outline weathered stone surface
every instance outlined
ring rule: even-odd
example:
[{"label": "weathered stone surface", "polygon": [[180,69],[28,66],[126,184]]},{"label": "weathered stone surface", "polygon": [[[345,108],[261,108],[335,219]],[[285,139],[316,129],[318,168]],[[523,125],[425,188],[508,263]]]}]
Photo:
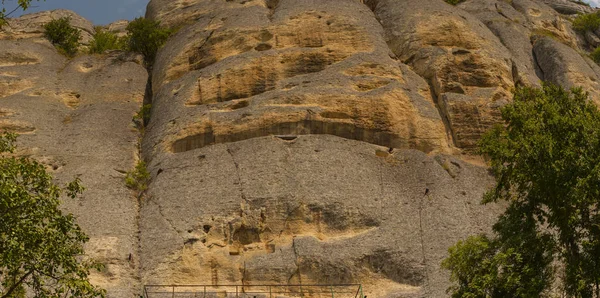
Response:
[{"label": "weathered stone surface", "polygon": [[114,33],[118,36],[120,37],[128,35],[127,34],[127,26],[129,25],[129,21],[127,20],[118,20],[106,26],[106,29],[110,32]]},{"label": "weathered stone surface", "polygon": [[[363,283],[368,297],[445,297],[449,273],[439,268],[449,246],[469,235],[488,231],[502,207],[478,205],[483,192],[493,181],[482,163],[468,156],[482,132],[498,121],[498,108],[510,101],[513,87],[521,85],[539,86],[543,79],[566,87],[583,86],[598,102],[600,68],[582,50],[594,42],[574,33],[566,15],[581,7],[566,1],[524,0],[468,0],[454,7],[441,0],[151,0],[146,16],[179,30],[160,51],[153,67],[152,86],[145,86],[147,75],[137,56],[114,52],[106,56],[79,56],[69,61],[42,38],[41,24],[70,12],[46,12],[12,20],[13,28],[0,34],[0,130],[19,131],[22,152],[46,162],[61,182],[80,174],[88,190],[83,198],[65,202],[65,208],[74,213],[92,238],[87,252],[109,265],[106,271],[93,276],[94,281],[109,289],[109,298],[138,296],[141,284],[232,284]],[[152,116],[143,139],[142,154],[153,177],[140,204],[124,186],[123,175],[137,160],[137,137],[130,120],[141,104],[146,87],[152,97]],[[92,24],[73,14],[74,25],[91,35]],[[127,22],[119,20],[106,28],[123,35]]]},{"label": "weathered stone surface", "polygon": [[94,27],[92,23],[74,12],[69,10],[57,9],[58,10],[45,11],[37,13],[27,14],[18,18],[8,20],[8,25],[4,26],[0,32],[0,39],[12,39],[35,38],[43,37],[44,31],[43,26],[49,22],[64,17],[69,17],[71,25],[76,28],[81,30],[81,43],[87,45],[92,39],[94,32]]},{"label": "weathered stone surface", "polygon": [[[470,149],[474,148],[479,137],[490,125],[497,122],[497,108],[510,100],[510,89],[514,88],[513,67],[509,52],[492,32],[477,19],[460,9],[446,3],[442,0],[425,2],[416,0],[401,1],[401,5],[396,0],[371,0],[369,3],[386,31],[389,46],[400,60],[410,65],[421,76],[428,80],[433,89],[442,117],[448,121],[454,142],[458,147]],[[460,102],[454,101],[457,97],[461,98]]]},{"label": "weathered stone surface", "polygon": [[550,6],[558,12],[562,14],[572,15],[576,14],[585,13],[589,13],[594,10],[588,5],[583,4],[582,1],[572,0],[544,0],[543,2]]},{"label": "weathered stone surface", "polygon": [[597,91],[600,90],[600,83],[598,79],[598,75],[583,57],[573,49],[551,38],[545,37],[536,40],[534,44],[534,53],[543,73],[544,80],[569,88],[581,86],[586,90],[590,91],[590,97],[600,104],[600,98]]},{"label": "weathered stone surface", "polygon": [[86,188],[84,195],[76,200],[64,200],[64,209],[75,214],[79,223],[91,238],[85,249],[89,255],[106,264],[104,272],[93,274],[92,279],[95,283],[107,289],[110,297],[132,297],[138,293],[138,275],[139,259],[137,255],[137,221],[138,203],[124,183],[124,172],[133,167],[136,153],[138,133],[131,124],[132,117],[139,108],[144,92],[146,81],[146,72],[143,67],[116,54],[111,56],[81,56],[69,61],[47,42],[29,39],[14,40],[0,40],[0,131],[11,130],[19,133],[19,153],[31,156],[47,165],[49,170],[61,184],[79,176]]},{"label": "weathered stone surface", "polygon": [[[345,1],[343,6],[334,6],[329,2],[314,2],[282,1],[273,9],[259,5],[224,3],[222,10],[215,9],[210,16],[198,17],[198,22],[181,30],[159,54],[153,73],[154,108],[161,113],[154,116],[146,140],[152,147],[146,147],[152,155],[159,151],[184,152],[216,143],[229,142],[273,134],[329,134],[391,147],[420,149],[426,152],[448,150],[445,129],[431,97],[428,85],[408,68],[394,60],[385,42],[380,26],[367,7],[355,1]],[[220,13],[228,13],[233,5],[239,6],[235,18],[220,17]],[[240,20],[252,20],[250,25]]]},{"label": "weathered stone surface", "polygon": [[438,269],[449,245],[468,234],[486,231],[499,211],[481,207],[479,203],[481,192],[492,182],[483,168],[470,165],[448,156],[430,157],[418,151],[397,150],[390,154],[387,148],[332,136],[300,136],[294,140],[288,141],[273,137],[256,138],[235,143],[219,144],[181,153],[166,154],[149,165],[153,176],[151,190],[142,206],[141,221],[142,281],[147,284],[276,283],[363,283],[372,297],[401,297],[411,293],[429,297],[443,297],[448,275]]}]

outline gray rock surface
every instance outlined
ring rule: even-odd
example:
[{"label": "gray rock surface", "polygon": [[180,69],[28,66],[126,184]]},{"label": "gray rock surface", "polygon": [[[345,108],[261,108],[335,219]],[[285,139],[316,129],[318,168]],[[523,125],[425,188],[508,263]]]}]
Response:
[{"label": "gray rock surface", "polygon": [[[92,275],[94,282],[108,289],[110,298],[139,296],[142,284],[260,284],[363,283],[368,297],[446,297],[449,273],[439,268],[449,246],[469,235],[488,232],[502,205],[480,206],[481,194],[494,182],[481,160],[470,155],[483,131],[498,121],[498,109],[510,100],[513,87],[521,85],[539,86],[543,79],[566,87],[583,86],[597,102],[600,68],[585,55],[597,40],[572,31],[568,14],[590,10],[572,1],[526,0],[468,0],[454,7],[441,0],[151,0],[146,16],[178,30],[158,54],[149,87],[146,72],[139,64],[140,57],[116,52],[102,56],[79,56],[68,61],[42,37],[41,25],[53,18],[70,15],[75,26],[83,30],[88,41],[93,31],[92,24],[68,11],[45,12],[11,20],[11,28],[0,32],[0,129],[20,132],[21,153],[44,161],[62,183],[79,175],[88,189],[82,198],[64,203],[65,210],[75,213],[91,240],[86,251],[108,265],[106,271]],[[138,162],[138,140],[152,177],[148,190],[139,200],[124,185],[124,174]],[[145,89],[153,90],[151,119],[142,139],[130,120],[142,105]],[[127,21],[118,21],[106,29],[123,34]]]},{"label": "gray rock surface", "polygon": [[49,22],[61,18],[66,17],[70,18],[71,25],[81,31],[81,43],[87,45],[92,39],[94,32],[94,27],[92,23],[74,12],[69,10],[57,9],[58,10],[45,11],[37,13],[27,14],[20,17],[8,20],[8,24],[0,30],[0,39],[20,39],[27,38],[42,37],[44,33],[43,26]]},{"label": "gray rock surface", "polygon": [[[133,167],[137,151],[138,133],[132,125],[132,117],[139,108],[144,92],[146,81],[146,72],[143,67],[130,61],[127,55],[118,54],[107,56],[82,56],[69,60],[59,54],[50,43],[29,39],[0,40],[0,126],[0,131],[10,130],[21,134],[18,140],[19,154],[30,156],[44,163],[61,185],[79,176],[86,190],[81,198],[63,201],[65,210],[74,213],[80,225],[91,238],[85,249],[89,255],[108,266],[103,272],[92,274],[92,281],[107,289],[110,297],[132,297],[139,293],[138,267],[138,202],[124,182],[124,173]],[[130,261],[129,254],[135,255]]]},{"label": "gray rock surface", "polygon": [[417,150],[399,150],[389,154],[387,148],[332,136],[300,136],[290,142],[274,137],[255,138],[233,143],[215,145],[181,153],[165,154],[149,164],[153,177],[151,189],[142,205],[141,222],[142,279],[144,284],[226,284],[245,283],[249,284],[290,283],[295,284],[364,283],[369,296],[380,297],[393,293],[394,297],[416,294],[427,297],[443,297],[449,275],[438,268],[448,246],[467,235],[487,231],[501,207],[482,207],[479,203],[482,193],[492,182],[485,169],[473,166],[449,156],[429,156]]}]

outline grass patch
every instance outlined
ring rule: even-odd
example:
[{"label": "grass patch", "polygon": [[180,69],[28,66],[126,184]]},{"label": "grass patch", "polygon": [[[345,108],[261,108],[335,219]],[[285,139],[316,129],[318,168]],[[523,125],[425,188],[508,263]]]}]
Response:
[{"label": "grass patch", "polygon": [[598,47],[590,53],[590,57],[592,60],[598,64],[600,64],[600,47]]},{"label": "grass patch", "polygon": [[101,54],[109,50],[127,50],[127,38],[123,37],[123,38],[118,37],[115,33],[105,30],[99,27],[96,27],[96,31],[90,44],[89,52],[93,54]]},{"label": "grass patch", "polygon": [[593,31],[597,30],[600,26],[600,15],[597,11],[593,13],[579,15],[573,19],[572,24],[574,30],[580,33],[584,33],[587,31]]}]

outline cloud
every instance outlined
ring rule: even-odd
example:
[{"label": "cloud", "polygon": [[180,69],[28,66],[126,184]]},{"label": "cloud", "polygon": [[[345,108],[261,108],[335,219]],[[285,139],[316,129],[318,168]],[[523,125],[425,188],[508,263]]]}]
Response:
[{"label": "cloud", "polygon": [[589,0],[585,1],[587,2],[593,6],[596,7],[600,6],[600,0]]}]

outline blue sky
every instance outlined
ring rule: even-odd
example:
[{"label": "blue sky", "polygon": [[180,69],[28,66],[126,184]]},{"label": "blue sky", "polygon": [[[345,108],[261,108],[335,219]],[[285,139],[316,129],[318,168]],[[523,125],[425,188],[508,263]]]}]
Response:
[{"label": "blue sky", "polygon": [[[70,9],[90,20],[97,25],[104,25],[120,19],[132,19],[140,16],[144,16],[146,6],[149,0],[56,0],[38,1],[34,0],[32,4],[36,7],[30,8],[27,12],[34,12],[42,10],[48,10],[60,8]],[[11,11],[16,5],[17,0],[5,0],[5,6],[7,11]],[[600,6],[600,0],[583,0],[595,6]],[[11,16],[19,16],[23,12],[17,12]]]},{"label": "blue sky", "polygon": [[[51,0],[41,1],[32,0],[32,7],[27,10],[27,13],[61,8],[73,10],[87,19],[92,21],[96,25],[104,25],[122,19],[133,19],[136,17],[144,16],[146,7],[149,0]],[[7,11],[11,11],[16,6],[17,0],[5,0],[4,5]],[[18,12],[10,16],[15,17],[21,15],[23,11]]]}]

